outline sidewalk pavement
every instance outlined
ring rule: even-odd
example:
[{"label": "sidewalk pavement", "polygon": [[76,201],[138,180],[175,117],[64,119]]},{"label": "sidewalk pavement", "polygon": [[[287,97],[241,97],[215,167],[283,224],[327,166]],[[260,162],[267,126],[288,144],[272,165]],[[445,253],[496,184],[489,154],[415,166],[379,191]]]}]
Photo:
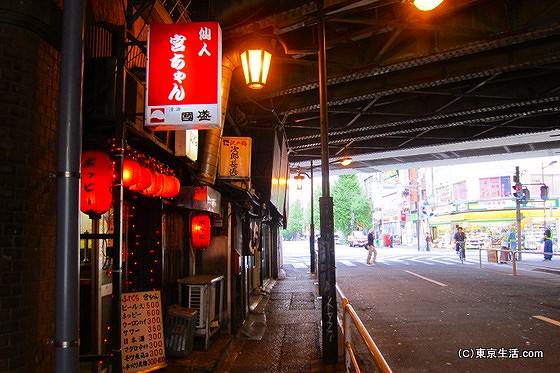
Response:
[{"label": "sidewalk pavement", "polygon": [[321,333],[321,301],[318,297],[317,276],[309,273],[309,268],[296,268],[287,265],[279,279],[270,283],[261,293],[245,324],[235,336],[223,335],[214,340],[208,351],[193,351],[185,358],[167,358],[168,367],[161,371],[168,373],[199,372],[228,373],[250,373],[309,372],[313,373],[344,372],[344,359],[340,352],[337,366],[324,366],[322,362]]},{"label": "sidewalk pavement", "polygon": [[[256,298],[251,302],[254,306],[246,322],[236,336],[220,335],[213,339],[208,351],[197,348],[185,358],[167,358],[167,367],[161,372],[170,373],[198,372],[209,373],[273,373],[284,372],[297,373],[301,372],[322,373],[344,372],[344,358],[339,350],[338,363],[336,367],[322,365],[321,334],[321,302],[318,298],[317,276],[309,273],[309,268],[295,268],[291,265],[286,267],[277,280],[270,282]],[[523,254],[523,260],[517,263],[518,274],[523,274],[538,277],[550,276],[551,273],[560,274],[560,256],[556,252],[552,261],[543,261],[541,256],[534,254]],[[486,252],[482,252],[482,268],[498,270],[511,274],[512,264],[502,265],[488,261]],[[399,245],[394,248],[410,253],[418,251],[416,247]],[[478,250],[469,250],[467,257],[478,261]],[[435,252],[445,250],[436,248]]]}]

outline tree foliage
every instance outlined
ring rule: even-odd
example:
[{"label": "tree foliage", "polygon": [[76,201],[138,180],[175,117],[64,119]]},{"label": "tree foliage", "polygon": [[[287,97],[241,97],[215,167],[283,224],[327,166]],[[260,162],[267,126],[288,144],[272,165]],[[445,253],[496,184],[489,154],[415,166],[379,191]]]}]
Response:
[{"label": "tree foliage", "polygon": [[347,236],[351,231],[361,227],[366,231],[371,225],[372,215],[372,211],[366,195],[358,180],[357,176],[353,174],[341,175],[335,183],[332,189],[332,193],[334,206],[334,225],[336,231],[341,231]]},{"label": "tree foliage", "polygon": [[[346,236],[353,230],[360,226],[366,231],[371,225],[372,217],[372,210],[365,192],[361,186],[356,175],[351,174],[349,175],[342,175],[338,177],[331,187],[331,195],[333,199],[333,208],[334,230],[342,232]],[[314,219],[316,227],[320,226],[320,210],[319,199],[322,194],[320,186],[314,190]],[[317,227],[316,231],[320,230]]]},{"label": "tree foliage", "polygon": [[289,240],[299,239],[303,233],[304,221],[304,213],[302,203],[301,201],[296,199],[296,200],[290,202],[288,217],[288,223],[286,229],[281,231],[284,240]]}]

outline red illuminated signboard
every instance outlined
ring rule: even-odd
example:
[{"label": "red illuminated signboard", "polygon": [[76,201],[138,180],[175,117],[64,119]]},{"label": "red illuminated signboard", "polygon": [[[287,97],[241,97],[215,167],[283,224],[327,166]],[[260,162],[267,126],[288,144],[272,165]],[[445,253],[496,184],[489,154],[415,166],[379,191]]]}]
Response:
[{"label": "red illuminated signboard", "polygon": [[146,114],[145,125],[154,130],[216,129],[221,127],[221,97],[220,93],[222,50],[221,30],[217,22],[198,22],[196,23],[168,24],[153,24],[149,26],[148,45]]}]

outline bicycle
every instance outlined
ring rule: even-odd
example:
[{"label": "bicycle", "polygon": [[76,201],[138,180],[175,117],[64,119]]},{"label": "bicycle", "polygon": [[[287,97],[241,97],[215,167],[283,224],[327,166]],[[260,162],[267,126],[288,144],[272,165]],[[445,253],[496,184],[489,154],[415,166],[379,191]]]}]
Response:
[{"label": "bicycle", "polygon": [[457,244],[457,251],[461,264],[463,264],[466,258],[465,255],[465,243],[461,241],[458,241]]}]

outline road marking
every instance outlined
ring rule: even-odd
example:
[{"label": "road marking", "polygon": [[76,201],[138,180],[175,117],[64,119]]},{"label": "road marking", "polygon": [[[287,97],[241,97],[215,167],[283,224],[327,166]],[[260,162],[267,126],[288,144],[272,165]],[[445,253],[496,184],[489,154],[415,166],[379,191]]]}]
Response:
[{"label": "road marking", "polygon": [[430,258],[429,260],[433,262],[445,265],[454,265],[457,263],[442,260],[435,258]]},{"label": "road marking", "polygon": [[340,260],[339,262],[349,267],[352,267],[357,265],[352,262],[353,261],[347,260]]},{"label": "road marking", "polygon": [[557,326],[560,326],[560,321],[555,320],[547,317],[538,315],[534,315],[533,318],[539,319],[546,322],[553,324]]},{"label": "road marking", "polygon": [[307,264],[299,262],[295,263],[293,263],[291,264],[295,267],[293,268],[306,268],[308,267]]},{"label": "road marking", "polygon": [[443,287],[447,286],[447,285],[442,283],[428,278],[415,273],[407,270],[404,271],[406,272],[413,275],[430,282],[434,283]]},{"label": "road marking", "polygon": [[427,265],[433,265],[433,263],[431,263],[424,261],[427,259],[424,257],[413,257],[411,260],[415,262]]}]

